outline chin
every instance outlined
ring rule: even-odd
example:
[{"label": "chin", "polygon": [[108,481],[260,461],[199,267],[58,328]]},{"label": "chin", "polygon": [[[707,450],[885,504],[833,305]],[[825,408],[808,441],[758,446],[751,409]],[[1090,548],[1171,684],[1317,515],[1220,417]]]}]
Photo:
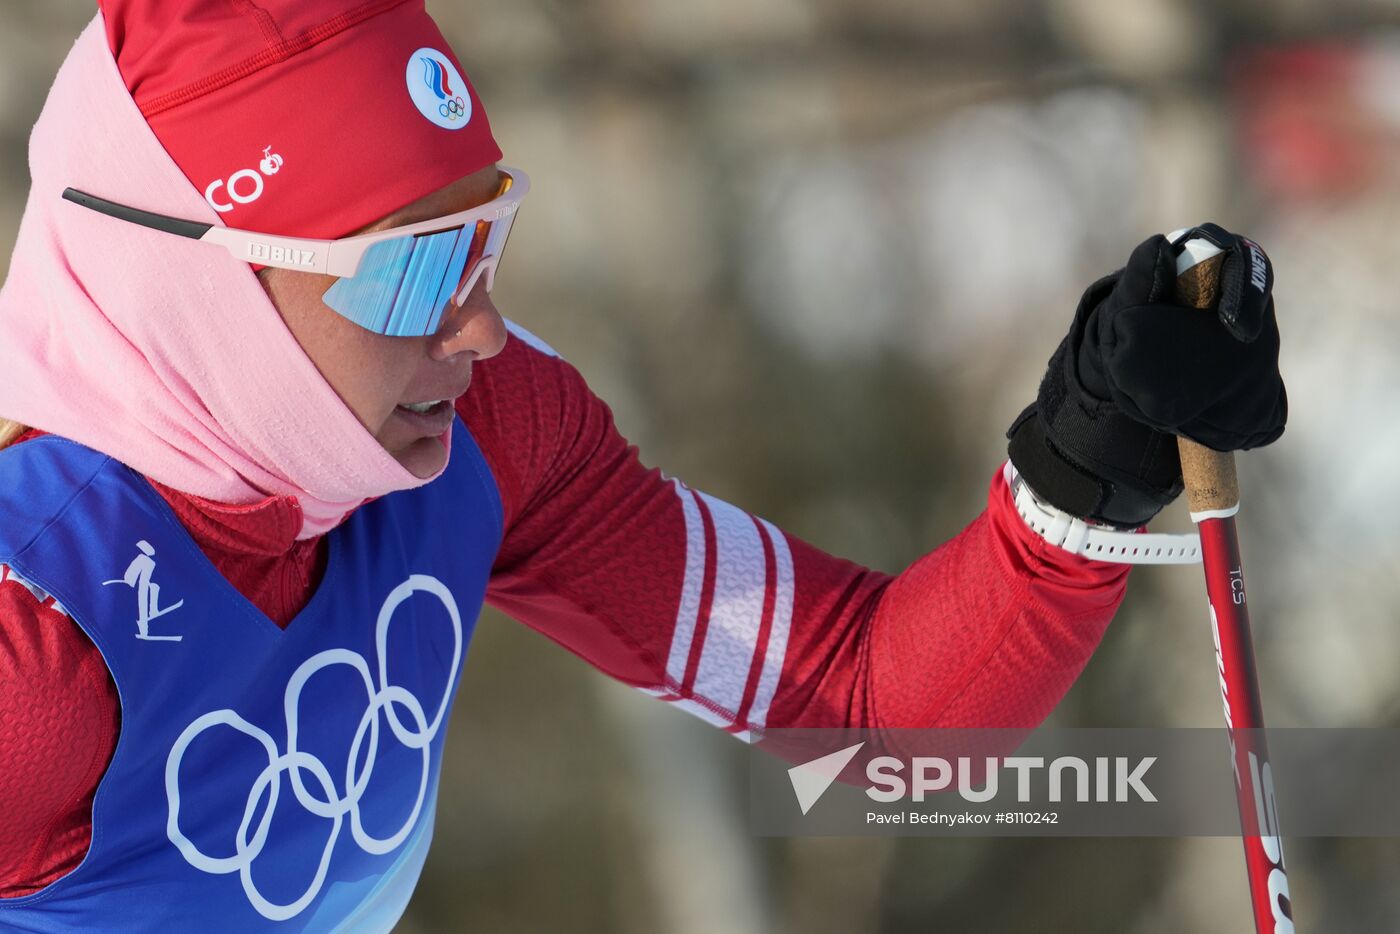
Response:
[{"label": "chin", "polygon": [[396,460],[407,470],[416,477],[423,479],[429,478],[440,472],[447,462],[446,438],[423,438],[413,443],[406,448],[393,454]]}]

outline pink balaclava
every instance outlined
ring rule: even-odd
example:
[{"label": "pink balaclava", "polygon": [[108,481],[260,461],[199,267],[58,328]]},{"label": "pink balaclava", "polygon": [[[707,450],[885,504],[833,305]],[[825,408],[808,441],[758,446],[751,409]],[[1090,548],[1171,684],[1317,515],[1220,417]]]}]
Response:
[{"label": "pink balaclava", "polygon": [[500,159],[483,107],[466,79],[460,92],[471,96],[466,121],[444,121],[425,101],[420,84],[442,76],[423,60],[432,53],[464,71],[420,0],[105,0],[60,69],[29,142],[32,186],[0,299],[0,414],[102,451],[164,485],[217,502],[243,504],[282,494],[296,497],[304,512],[303,539],[323,534],[368,499],[425,484],[390,457],[337,396],[297,344],[248,265],[217,247],[115,220],[60,198],[67,187],[132,206],[185,219],[288,236],[334,238],[346,235]]}]

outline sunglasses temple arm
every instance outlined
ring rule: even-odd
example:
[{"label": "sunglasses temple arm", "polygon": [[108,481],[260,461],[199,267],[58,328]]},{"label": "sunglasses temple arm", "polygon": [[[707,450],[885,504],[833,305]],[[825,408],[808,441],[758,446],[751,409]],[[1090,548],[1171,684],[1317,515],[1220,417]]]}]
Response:
[{"label": "sunglasses temple arm", "polygon": [[214,225],[183,220],[126,206],[90,195],[72,188],[67,188],[63,193],[63,198],[103,214],[142,226],[196,240],[202,239]]}]

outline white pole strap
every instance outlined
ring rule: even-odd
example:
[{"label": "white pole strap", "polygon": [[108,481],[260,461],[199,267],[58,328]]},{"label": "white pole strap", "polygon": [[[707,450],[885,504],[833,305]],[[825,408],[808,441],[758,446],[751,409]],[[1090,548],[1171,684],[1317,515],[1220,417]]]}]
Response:
[{"label": "white pole strap", "polygon": [[1028,527],[1051,544],[1084,557],[1113,563],[1182,565],[1199,563],[1203,560],[1199,534],[1141,533],[1112,530],[1092,524],[1038,500],[1027,483],[1022,482],[1013,464],[1007,459],[1003,468],[1004,477],[1012,490],[1017,511]]}]

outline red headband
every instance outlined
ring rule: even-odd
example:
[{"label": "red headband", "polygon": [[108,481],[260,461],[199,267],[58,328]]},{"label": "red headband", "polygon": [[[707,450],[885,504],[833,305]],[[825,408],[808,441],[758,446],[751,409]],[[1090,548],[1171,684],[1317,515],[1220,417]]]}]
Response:
[{"label": "red headband", "polygon": [[421,0],[134,0],[100,0],[109,46],[131,95],[172,160],[218,212],[225,226],[282,235],[333,239],[347,235],[501,158],[482,104]]}]

